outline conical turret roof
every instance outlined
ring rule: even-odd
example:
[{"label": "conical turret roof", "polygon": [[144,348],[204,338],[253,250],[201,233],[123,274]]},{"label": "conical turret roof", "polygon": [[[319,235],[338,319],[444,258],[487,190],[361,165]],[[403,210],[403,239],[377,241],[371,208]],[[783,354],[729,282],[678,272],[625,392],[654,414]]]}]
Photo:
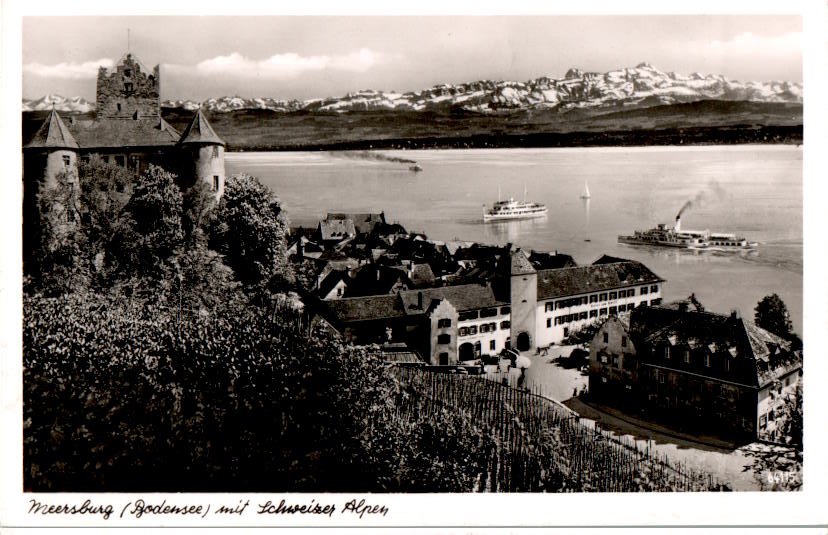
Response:
[{"label": "conical turret roof", "polygon": [[181,136],[179,143],[192,143],[225,144],[221,138],[217,135],[209,124],[200,107],[192,120]]},{"label": "conical turret roof", "polygon": [[36,133],[32,139],[24,148],[59,148],[78,149],[79,145],[67,127],[63,122],[57,112],[53,109],[50,114]]}]

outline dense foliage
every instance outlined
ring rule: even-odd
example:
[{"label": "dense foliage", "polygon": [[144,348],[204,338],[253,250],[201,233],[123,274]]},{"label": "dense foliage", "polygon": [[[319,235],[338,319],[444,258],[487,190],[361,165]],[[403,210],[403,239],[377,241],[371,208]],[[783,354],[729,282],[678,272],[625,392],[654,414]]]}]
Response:
[{"label": "dense foliage", "polygon": [[65,174],[41,196],[44,229],[39,263],[30,270],[24,298],[24,464],[26,489],[37,491],[472,491],[489,438],[461,413],[394,418],[394,402],[402,387],[373,354],[344,345],[335,334],[309,327],[290,298],[273,290],[291,279],[285,244],[287,223],[276,198],[252,176],[230,178],[222,201],[216,207],[211,190],[199,184],[181,194],[173,175],[153,166],[139,178],[95,157],[80,167],[81,189]]},{"label": "dense foliage", "polygon": [[785,304],[777,294],[771,294],[761,299],[756,306],[754,320],[755,324],[778,336],[786,339],[790,338],[792,330],[792,324],[789,313]]},{"label": "dense foliage", "polygon": [[277,197],[254,177],[247,175],[231,176],[226,182],[224,193],[213,214],[210,225],[210,246],[221,254],[243,284],[257,284],[292,280],[292,275],[286,256],[286,238],[288,231],[288,224]]}]

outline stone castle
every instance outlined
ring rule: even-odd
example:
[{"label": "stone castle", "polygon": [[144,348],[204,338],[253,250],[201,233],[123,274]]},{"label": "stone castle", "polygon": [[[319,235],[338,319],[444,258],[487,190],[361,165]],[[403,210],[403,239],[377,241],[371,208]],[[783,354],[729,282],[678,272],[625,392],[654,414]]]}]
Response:
[{"label": "stone castle", "polygon": [[46,185],[54,185],[59,174],[64,173],[72,187],[82,188],[84,184],[77,184],[78,160],[97,154],[107,161],[129,169],[139,176],[153,163],[178,176],[178,184],[184,191],[200,180],[207,182],[215,193],[217,200],[222,196],[226,176],[224,160],[225,143],[215,132],[199,108],[182,134],[161,118],[160,81],[159,65],[149,72],[131,53],[126,53],[112,70],[100,67],[97,79],[95,118],[81,120],[71,117],[65,122],[54,109],[33,137],[23,148],[24,211],[24,248],[26,224],[32,225],[39,217],[37,201],[40,192]]}]

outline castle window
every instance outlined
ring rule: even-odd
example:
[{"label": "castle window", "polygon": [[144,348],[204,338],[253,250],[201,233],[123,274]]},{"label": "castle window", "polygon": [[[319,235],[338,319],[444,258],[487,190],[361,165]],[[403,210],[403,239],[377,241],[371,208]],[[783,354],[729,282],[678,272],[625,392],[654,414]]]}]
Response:
[{"label": "castle window", "polygon": [[128,82],[124,84],[124,89],[127,94],[128,92],[128,94],[133,92],[133,84],[129,82]]},{"label": "castle window", "polygon": [[68,168],[70,165],[71,161],[70,156],[66,155],[62,156],[64,167]]},{"label": "castle window", "polygon": [[219,177],[218,175],[214,175],[213,178],[213,189],[216,191],[218,191],[219,187]]},{"label": "castle window", "polygon": [[122,107],[120,103],[118,103],[116,104],[117,108],[117,111],[120,112],[122,111]]},{"label": "castle window", "polygon": [[219,156],[219,148],[217,145],[212,147],[212,157],[214,158],[218,158]]}]

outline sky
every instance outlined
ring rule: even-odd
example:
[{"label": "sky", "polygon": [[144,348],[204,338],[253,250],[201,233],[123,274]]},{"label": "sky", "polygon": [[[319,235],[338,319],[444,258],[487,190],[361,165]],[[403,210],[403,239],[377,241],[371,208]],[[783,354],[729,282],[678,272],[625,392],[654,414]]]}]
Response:
[{"label": "sky", "polygon": [[523,81],[543,76],[561,78],[571,66],[598,72],[633,66],[645,61],[662,70],[680,73],[722,74],[731,79],[764,81],[775,80],[802,81],[802,21],[799,16],[773,15],[408,16],[152,17],[23,17],[22,28],[23,98],[35,98],[52,93],[94,100],[97,66],[112,66],[128,49],[149,68],[161,63],[161,99],[203,99],[222,96],[263,97],[301,100],[341,95],[362,89],[406,91],[423,89],[439,83],[459,83],[483,79]]}]

